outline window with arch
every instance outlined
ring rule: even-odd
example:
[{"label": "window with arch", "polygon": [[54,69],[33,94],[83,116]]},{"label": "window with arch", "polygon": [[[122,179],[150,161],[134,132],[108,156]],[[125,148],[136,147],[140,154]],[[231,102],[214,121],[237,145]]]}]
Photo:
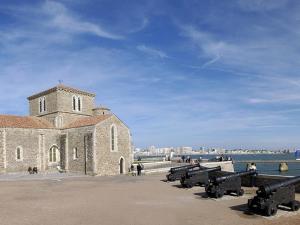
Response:
[{"label": "window with arch", "polygon": [[77,103],[78,101],[77,107],[78,111],[81,111],[81,97],[78,97],[77,101],[78,99]]},{"label": "window with arch", "polygon": [[16,161],[23,161],[23,150],[21,146],[18,146],[16,149]]},{"label": "window with arch", "polygon": [[39,112],[41,113],[43,109],[43,104],[42,106],[43,103],[41,97],[39,100]]},{"label": "window with arch", "polygon": [[75,112],[76,108],[76,96],[73,96],[72,99],[73,109]]},{"label": "window with arch", "polygon": [[73,147],[73,160],[79,159],[78,158],[78,150],[76,146],[74,149]]},{"label": "window with arch", "polygon": [[45,113],[46,109],[46,100],[44,96],[43,101],[43,110]]},{"label": "window with arch", "polygon": [[82,111],[82,98],[79,96],[73,96],[72,99],[72,107],[73,111],[80,111],[78,112]]},{"label": "window with arch", "polygon": [[45,112],[46,112],[46,98],[45,97],[41,97],[40,99],[39,97],[39,111],[40,113]]},{"label": "window with arch", "polygon": [[58,152],[58,148],[56,146],[52,146],[49,151],[49,162],[53,163],[56,162],[57,162],[57,158],[58,154],[57,156]]},{"label": "window with arch", "polygon": [[117,129],[115,125],[112,125],[110,131],[110,137],[111,141],[110,139],[111,145],[111,151],[116,151],[118,150],[117,146],[118,148],[117,143]]}]

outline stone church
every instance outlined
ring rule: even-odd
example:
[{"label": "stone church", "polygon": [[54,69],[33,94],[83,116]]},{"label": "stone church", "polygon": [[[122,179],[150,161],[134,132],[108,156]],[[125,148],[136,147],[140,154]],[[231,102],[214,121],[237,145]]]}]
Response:
[{"label": "stone church", "polygon": [[3,173],[27,171],[28,167],[37,167],[39,171],[46,172],[54,171],[58,168],[67,172],[77,172],[94,175],[113,175],[126,173],[132,162],[133,156],[130,130],[122,121],[107,108],[103,107],[95,107],[94,103],[95,95],[91,93],[65,86],[61,84],[48,90],[33,95],[27,98],[29,102],[30,116],[0,115],[0,172]]}]

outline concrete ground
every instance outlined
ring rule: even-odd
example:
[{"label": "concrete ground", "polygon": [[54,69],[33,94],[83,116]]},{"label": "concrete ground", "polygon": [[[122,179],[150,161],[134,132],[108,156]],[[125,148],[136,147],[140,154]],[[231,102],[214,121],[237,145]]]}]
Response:
[{"label": "concrete ground", "polygon": [[[165,174],[137,177],[130,176],[96,177],[60,175],[56,178],[53,174],[49,177],[43,176],[43,180],[32,176],[22,180],[12,178],[8,180],[0,176],[0,225],[7,225],[106,225],[180,225],[184,224],[191,225],[199,224],[206,225],[221,225],[225,224],[254,225],[280,224],[293,225],[300,224],[300,211],[294,212],[279,210],[275,217],[267,218],[247,212],[246,202],[253,194],[255,190],[247,189],[244,197],[225,196],[221,199],[209,199],[205,196],[203,187],[195,187],[191,189],[182,189],[177,182],[171,183],[163,182]],[[300,200],[299,193],[296,198]]]}]

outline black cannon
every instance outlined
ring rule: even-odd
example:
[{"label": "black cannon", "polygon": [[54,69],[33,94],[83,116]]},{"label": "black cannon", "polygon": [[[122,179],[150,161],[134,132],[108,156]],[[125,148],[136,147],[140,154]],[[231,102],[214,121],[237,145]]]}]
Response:
[{"label": "black cannon", "polygon": [[249,170],[251,171],[240,172],[234,173],[229,175],[217,177],[212,177],[208,185],[206,185],[205,190],[209,197],[221,198],[224,194],[228,194],[235,193],[239,196],[241,196],[244,194],[244,190],[241,187],[241,177],[244,176],[256,175],[258,173],[254,170]]},{"label": "black cannon", "polygon": [[260,186],[256,193],[258,194],[252,199],[248,199],[248,206],[250,210],[269,216],[276,215],[278,207],[280,205],[288,207],[293,211],[297,211],[300,207],[300,203],[295,200],[295,185],[300,183],[300,176],[296,176],[298,177],[291,178],[271,184],[268,184]]},{"label": "black cannon", "polygon": [[170,173],[166,175],[167,180],[169,181],[173,181],[180,180],[183,175],[185,175],[187,170],[192,170],[201,168],[200,167],[199,163],[194,165],[188,165],[177,167],[171,168],[169,172]]},{"label": "black cannon", "polygon": [[181,179],[180,181],[182,186],[186,188],[190,188],[196,185],[207,185],[209,181],[210,176],[213,172],[220,171],[221,171],[221,167],[219,165],[218,167],[208,168],[202,167],[204,168],[200,168],[197,170],[187,171],[185,175],[181,177]]}]

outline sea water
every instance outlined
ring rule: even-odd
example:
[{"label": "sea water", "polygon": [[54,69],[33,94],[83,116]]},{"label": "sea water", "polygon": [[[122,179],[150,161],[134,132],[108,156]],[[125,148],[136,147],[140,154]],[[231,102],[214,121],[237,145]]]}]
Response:
[{"label": "sea water", "polygon": [[[279,169],[279,162],[277,163],[258,163],[256,164],[257,170],[261,173],[276,175],[293,176],[300,176],[300,162],[296,163],[288,163],[288,168],[290,169],[286,172],[280,172]],[[295,156],[294,153],[290,153],[292,154],[240,154],[226,155],[232,157],[233,161],[246,160],[250,162],[252,161],[250,160],[262,160],[266,161],[271,160],[278,160],[283,162],[286,160],[295,160]],[[235,171],[242,171],[246,170],[247,163],[234,163],[234,167]],[[215,155],[192,155],[191,158],[195,159],[199,159],[200,156],[204,159],[211,159],[217,156]]]}]

